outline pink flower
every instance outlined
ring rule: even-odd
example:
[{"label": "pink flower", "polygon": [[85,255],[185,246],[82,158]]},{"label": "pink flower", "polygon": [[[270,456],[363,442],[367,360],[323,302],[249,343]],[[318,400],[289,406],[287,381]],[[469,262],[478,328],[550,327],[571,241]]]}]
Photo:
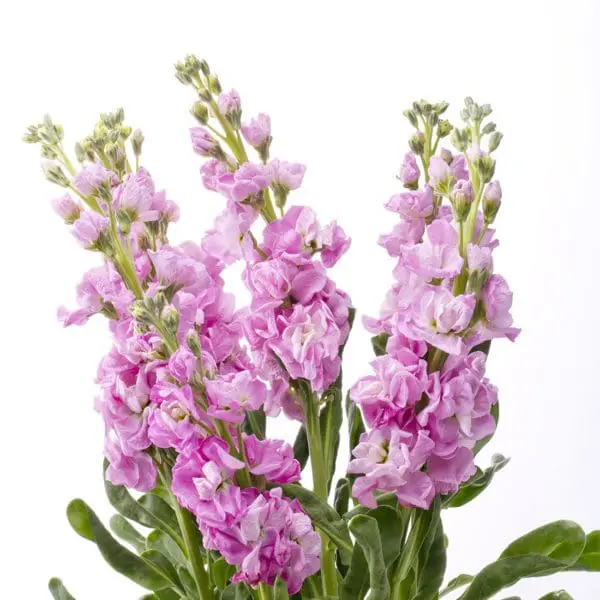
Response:
[{"label": "pink flower", "polygon": [[458,155],[454,156],[450,164],[450,169],[454,178],[457,180],[469,180],[469,172],[466,166],[465,156],[461,154],[456,154]]},{"label": "pink flower", "polygon": [[205,387],[209,402],[208,414],[214,417],[227,422],[242,423],[247,410],[257,410],[266,402],[267,392],[265,384],[251,375],[247,370],[237,373],[228,375],[214,379],[205,379]]},{"label": "pink flower", "polygon": [[473,460],[473,454],[471,450],[463,447],[464,448],[458,448],[454,456],[450,458],[443,458],[438,456],[434,456],[428,461],[427,472],[435,486],[435,492],[439,494],[446,494],[453,493],[459,488],[460,484],[466,481],[475,474],[476,470]]},{"label": "pink flower", "polygon": [[208,421],[202,414],[199,407],[195,404],[192,391],[189,385],[185,385],[181,388],[173,384],[162,382],[153,387],[151,394],[152,401],[158,405],[150,414],[148,435],[153,444],[160,448],[174,448],[179,451],[183,451],[193,438],[201,436],[203,431],[199,424],[203,420]]},{"label": "pink flower", "polygon": [[334,266],[350,247],[351,239],[347,236],[342,228],[335,221],[323,228],[321,235],[321,258],[325,267],[330,268]]},{"label": "pink flower", "polygon": [[280,302],[291,293],[292,287],[292,280],[297,270],[295,266],[282,259],[274,258],[273,259],[261,261],[248,265],[245,274],[245,280],[254,298],[258,300],[260,304],[271,303],[274,307],[282,303]]},{"label": "pink flower", "polygon": [[426,229],[426,240],[421,244],[413,246],[406,254],[403,260],[404,265],[425,279],[438,278],[447,278],[452,277],[460,273],[464,262],[458,251],[458,234],[452,225],[443,219],[435,219]]},{"label": "pink flower", "polygon": [[415,191],[405,192],[392,196],[385,206],[389,210],[400,214],[405,219],[416,219],[425,218],[431,215],[433,211],[433,195],[431,187],[427,185],[422,191]]},{"label": "pink flower", "polygon": [[300,463],[295,459],[291,446],[281,440],[274,439],[260,440],[254,435],[244,436],[244,443],[245,453],[249,470],[252,474],[265,477],[267,482],[283,484],[299,481],[301,473]]},{"label": "pink flower", "polygon": [[115,185],[118,181],[116,175],[112,172],[108,170],[98,161],[91,163],[87,163],[80,172],[76,174],[73,180],[73,184],[78,192],[85,196],[95,195],[101,186],[106,183],[110,186]]},{"label": "pink flower", "polygon": [[219,178],[229,172],[228,165],[224,162],[215,158],[213,158],[203,163],[200,168],[200,172],[202,176],[202,180],[204,187],[212,191],[216,191],[217,189]]},{"label": "pink flower", "polygon": [[241,111],[241,100],[238,92],[234,88],[228,92],[223,92],[219,95],[218,100],[218,107],[219,111],[223,116],[227,116],[235,111]]},{"label": "pink flower", "polygon": [[75,222],[71,231],[74,236],[80,243],[84,247],[89,248],[95,244],[107,228],[109,224],[109,219],[95,212],[89,211],[84,211],[79,218]]},{"label": "pink flower", "polygon": [[420,242],[425,231],[425,223],[424,219],[411,219],[403,221],[395,226],[392,232],[388,234],[381,235],[378,241],[379,245],[385,248],[390,256],[401,256],[407,246],[412,246]]},{"label": "pink flower", "polygon": [[467,247],[467,260],[469,269],[471,272],[476,271],[484,271],[491,272],[493,268],[493,262],[491,249],[486,247],[482,247],[475,244],[469,244]]},{"label": "pink flower", "polygon": [[258,148],[269,140],[271,135],[271,121],[269,116],[261,112],[257,117],[250,120],[250,122],[241,126],[242,133],[246,141],[255,148]]},{"label": "pink flower", "polygon": [[191,379],[193,374],[197,372],[198,368],[198,360],[194,354],[185,346],[181,346],[170,356],[168,364],[168,370],[170,375],[181,384],[188,383]]},{"label": "pink flower", "polygon": [[190,135],[194,152],[202,156],[211,156],[218,147],[218,143],[212,135],[205,129],[201,127],[190,128]]},{"label": "pink flower", "polygon": [[267,168],[269,172],[271,181],[275,182],[282,186],[287,190],[294,190],[301,186],[306,168],[304,165],[297,163],[291,163],[277,159],[273,159],[268,163]]},{"label": "pink flower", "polygon": [[421,468],[428,458],[434,445],[425,433],[421,432],[416,436],[398,429],[385,428],[375,430],[368,434],[362,434],[359,443],[352,452],[355,458],[349,462],[348,473],[361,475],[354,482],[352,493],[359,503],[369,508],[377,508],[377,503],[374,493],[375,491],[395,493],[401,505],[427,509],[434,497],[434,487],[428,473],[422,472]]},{"label": "pink flower", "polygon": [[431,184],[437,188],[449,181],[453,174],[448,164],[440,157],[435,156],[431,157],[428,172]]},{"label": "pink flower", "polygon": [[141,492],[147,492],[154,488],[156,484],[157,474],[156,467],[151,457],[146,452],[138,452],[131,456],[123,454],[117,439],[110,430],[106,434],[104,451],[109,463],[106,473],[106,479],[115,485],[123,485],[127,487],[135,489]]},{"label": "pink flower", "polygon": [[54,211],[68,223],[72,223],[77,220],[81,212],[81,206],[73,200],[69,194],[66,194],[62,196],[52,199],[51,203]]},{"label": "pink flower", "polygon": [[242,165],[233,173],[229,172],[225,173],[219,177],[217,185],[217,190],[235,202],[241,202],[247,199],[248,197],[257,195],[270,184],[271,176],[267,168],[262,165],[247,162]]},{"label": "pink flower", "polygon": [[158,207],[164,208],[164,197],[155,202],[156,192],[155,187],[151,177],[147,170],[140,168],[136,173],[128,174],[121,185],[117,188],[114,194],[114,202],[116,208],[127,212],[133,220],[148,221],[154,221],[160,219],[160,211],[155,209]]},{"label": "pink flower", "polygon": [[[420,360],[417,356],[412,355],[405,366],[402,362],[388,356],[380,356],[370,363],[376,374],[358,380],[350,390],[350,399],[361,407],[367,424],[371,427],[377,427],[388,424],[402,414],[407,407],[412,407],[420,400],[425,388],[427,366],[424,360]],[[412,354],[408,351],[405,359]]]},{"label": "pink flower", "polygon": [[399,177],[405,187],[413,189],[412,188],[417,188],[420,175],[420,171],[414,154],[410,152],[405,154],[402,164],[400,168],[400,173]]}]

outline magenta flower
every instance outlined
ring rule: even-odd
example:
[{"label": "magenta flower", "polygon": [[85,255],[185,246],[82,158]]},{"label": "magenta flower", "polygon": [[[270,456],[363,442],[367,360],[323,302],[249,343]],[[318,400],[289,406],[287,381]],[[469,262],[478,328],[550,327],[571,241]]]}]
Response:
[{"label": "magenta flower", "polygon": [[124,178],[123,182],[115,191],[113,195],[115,208],[126,211],[133,221],[137,220],[144,221],[154,221],[159,219],[162,211],[165,207],[166,200],[163,196],[156,199],[157,195],[154,184],[150,175],[144,168],[140,168],[136,173],[129,174]]},{"label": "magenta flower", "polygon": [[267,392],[265,384],[251,375],[247,370],[237,373],[233,373],[214,379],[205,379],[205,387],[209,402],[208,414],[225,422],[242,423],[247,410],[257,410],[266,402]]},{"label": "magenta flower", "polygon": [[277,183],[282,186],[287,190],[294,190],[300,187],[306,170],[305,166],[301,164],[288,162],[277,159],[273,159],[268,163],[267,168],[269,172],[270,180]]},{"label": "magenta flower", "polygon": [[256,196],[270,184],[271,179],[271,175],[265,166],[248,162],[242,165],[233,173],[229,172],[225,173],[219,177],[217,184],[217,190],[235,202],[241,202],[252,196]]},{"label": "magenta flower", "polygon": [[301,473],[300,463],[295,459],[291,446],[281,440],[273,439],[260,440],[254,435],[244,436],[245,454],[249,470],[252,474],[265,477],[267,482],[283,484],[299,481]]},{"label": "magenta flower", "polygon": [[351,238],[347,236],[342,228],[335,221],[324,227],[321,233],[321,259],[325,267],[329,268],[333,267],[346,252],[349,248],[351,244]]},{"label": "magenta flower", "polygon": [[396,225],[391,233],[382,235],[379,238],[378,243],[387,250],[388,254],[397,257],[401,256],[407,248],[420,242],[425,231],[425,219],[411,219],[409,220],[404,220],[400,223]]}]

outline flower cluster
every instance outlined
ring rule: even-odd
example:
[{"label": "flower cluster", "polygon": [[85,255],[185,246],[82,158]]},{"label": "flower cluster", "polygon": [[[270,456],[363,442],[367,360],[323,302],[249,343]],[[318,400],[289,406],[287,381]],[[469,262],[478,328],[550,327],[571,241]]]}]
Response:
[{"label": "flower cluster", "polygon": [[[425,132],[417,131],[409,142],[411,150],[404,158],[399,177],[406,190],[392,197],[385,207],[401,218],[391,233],[380,237],[380,243],[396,261],[393,286],[387,296],[378,319],[366,318],[365,323],[385,351],[372,362],[374,374],[361,379],[351,388],[351,398],[360,408],[370,431],[362,435],[347,472],[357,475],[352,494],[365,506],[376,507],[376,492],[394,492],[402,505],[427,508],[436,494],[451,494],[476,471],[473,461],[475,444],[493,433],[496,424],[491,412],[497,400],[497,390],[484,376],[486,357],[481,344],[496,337],[515,338],[519,331],[512,327],[512,295],[503,277],[493,273],[492,251],[497,245],[491,225],[498,211],[501,195],[500,183],[491,181],[496,164],[491,155],[501,139],[493,124],[481,125],[492,110],[468,100],[463,115],[468,127],[453,132],[453,140],[460,153],[443,149],[436,153],[439,140],[449,134],[452,126],[439,118],[448,105],[418,102],[406,114],[415,127],[422,121]],[[487,153],[481,149],[481,138],[490,133]]]},{"label": "flower cluster", "polygon": [[[200,169],[204,186],[225,196],[226,207],[198,246],[190,241],[176,246],[168,242],[168,225],[178,219],[178,207],[157,189],[148,171],[139,164],[144,135],[125,126],[123,111],[102,116],[92,135],[77,144],[78,170],[70,162],[62,146],[62,129],[49,119],[28,132],[28,141],[42,143],[47,178],[67,191],[52,204],[83,248],[102,254],[104,264],[87,272],[77,288],[78,309],[58,309],[63,325],[82,325],[96,313],[108,317],[114,344],[97,371],[101,394],[95,404],[105,423],[106,478],[113,483],[145,492],[167,482],[179,504],[195,516],[207,549],[218,551],[237,571],[233,579],[253,586],[282,577],[292,594],[299,590],[305,578],[318,571],[321,541],[297,501],[286,498],[276,486],[299,481],[301,468],[288,443],[266,436],[249,415],[277,415],[283,408],[289,416],[303,421],[305,409],[294,380],[306,380],[317,395],[339,378],[341,349],[349,333],[349,299],[326,274],[351,243],[336,222],[321,228],[312,209],[300,206],[285,210],[288,194],[302,183],[305,166],[268,157],[272,139],[269,117],[263,114],[243,124],[240,94],[223,91],[208,67],[191,57],[177,67],[186,83],[192,82],[200,98],[191,111],[203,126],[190,129],[193,151],[207,159]],[[244,278],[253,298],[249,307],[236,311],[233,297],[225,291],[222,271],[240,258],[246,262]],[[260,242],[252,231],[260,217],[266,222]],[[244,141],[258,153],[259,162],[250,162]],[[135,169],[129,163],[126,144],[129,140],[135,157]],[[223,128],[220,134],[209,124],[209,112]]]}]

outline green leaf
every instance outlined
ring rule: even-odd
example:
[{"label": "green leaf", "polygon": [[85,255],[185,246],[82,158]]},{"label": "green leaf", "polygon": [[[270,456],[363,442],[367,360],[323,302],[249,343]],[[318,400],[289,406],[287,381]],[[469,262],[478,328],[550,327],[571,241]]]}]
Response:
[{"label": "green leaf", "polygon": [[391,566],[396,560],[400,554],[403,545],[405,524],[403,514],[390,506],[379,506],[378,508],[369,510],[366,515],[376,520],[380,535],[384,560],[386,567]]},{"label": "green leaf", "polygon": [[[352,451],[359,442],[360,435],[365,432],[365,427],[359,407],[350,399],[350,394],[347,392],[345,405],[348,423],[349,435],[349,449],[350,455],[352,455]],[[349,477],[350,483],[355,479],[354,475]]]},{"label": "green leaf", "polygon": [[321,410],[320,417],[321,444],[324,456],[325,468],[328,479],[327,488],[329,493],[335,469],[340,440],[340,429],[343,423],[342,394],[341,390],[336,382],[335,386],[328,391],[324,396],[327,400],[325,407]]},{"label": "green leaf", "polygon": [[339,549],[345,564],[349,564],[345,560],[349,560],[352,549],[352,544],[346,523],[332,507],[318,498],[314,493],[298,484],[285,484],[281,486],[285,494],[289,497],[298,499],[306,513],[309,515],[314,525],[324,532]]},{"label": "green leaf", "polygon": [[184,547],[180,529],[178,523],[174,510],[169,506],[165,500],[152,493],[148,493],[139,498],[138,503],[146,512],[152,516],[156,523],[155,527],[162,530],[173,538],[182,549]]},{"label": "green leaf", "polygon": [[71,502],[67,510],[69,521],[77,533],[83,537],[95,542],[107,563],[115,570],[147,589],[153,590],[160,590],[169,586],[170,582],[150,563],[131,552],[117,542],[104,527],[95,514],[82,500],[76,499]]},{"label": "green leaf", "polygon": [[255,435],[258,439],[263,440],[265,439],[266,431],[266,416],[264,410],[260,409],[255,411],[247,411],[244,421],[242,425],[242,430],[247,434],[251,435],[251,434]]},{"label": "green leaf", "polygon": [[[490,435],[476,442],[473,451],[475,457],[488,443],[492,438],[494,433],[493,431]],[[499,401],[492,405],[490,412],[496,423],[496,429],[499,422],[499,415],[500,417],[499,408]]]},{"label": "green leaf", "polygon": [[305,426],[303,424],[299,429],[293,447],[294,455],[300,464],[302,470],[305,467],[309,457],[309,447],[308,438]]},{"label": "green leaf", "polygon": [[[379,528],[377,521],[373,518],[366,515],[357,515],[350,520],[349,528],[356,540],[357,544],[354,551],[351,566],[342,584],[342,599],[360,598],[360,595],[355,595],[355,588],[347,585],[355,579],[354,569],[362,565],[362,573],[358,573],[359,579],[363,575],[367,566],[369,575],[369,600],[389,600],[390,591]],[[360,594],[365,588],[361,585],[359,589]]]},{"label": "green leaf", "polygon": [[412,600],[437,600],[439,591],[443,581],[446,567],[446,551],[445,538],[441,520],[440,520],[430,545],[421,549],[418,562],[417,593]]},{"label": "green leaf", "polygon": [[474,578],[474,576],[466,574],[459,574],[458,576],[451,580],[443,590],[439,594],[439,598],[441,598],[449,593],[466,585],[471,582]]},{"label": "green leaf", "polygon": [[49,590],[55,600],[76,600],[69,592],[64,585],[60,579],[56,578],[51,578],[48,584]]},{"label": "green leaf", "polygon": [[[121,515],[142,525],[153,529],[160,527],[156,519],[141,506],[137,502],[125,487],[113,484],[104,477],[104,484],[106,494],[110,503]],[[108,462],[105,458],[104,465],[104,471],[108,466]]]},{"label": "green leaf", "polygon": [[491,482],[495,474],[507,465],[510,459],[496,453],[492,458],[492,465],[484,471],[478,470],[476,474],[460,487],[458,491],[443,501],[443,507],[449,508],[462,506],[473,500],[487,488]]},{"label": "green leaf", "polygon": [[110,527],[114,534],[122,540],[128,543],[139,553],[143,552],[146,548],[146,540],[129,522],[129,521],[120,515],[114,515],[109,522]]},{"label": "green leaf", "polygon": [[161,530],[153,530],[148,536],[145,542],[145,549],[158,551],[165,555],[173,564],[178,565],[187,566],[188,562],[185,555],[175,541],[167,534]]},{"label": "green leaf", "polygon": [[289,600],[289,596],[288,591],[287,584],[284,580],[277,576],[274,586],[274,594],[273,596],[274,600]]},{"label": "green leaf", "polygon": [[342,478],[337,481],[336,488],[334,498],[334,507],[338,514],[343,515],[348,511],[349,500],[350,496],[350,486],[348,481],[346,478]]},{"label": "green leaf", "polygon": [[547,594],[540,598],[540,600],[574,600],[570,594],[564,590],[560,590],[552,592]]},{"label": "green leaf", "polygon": [[252,597],[248,588],[244,583],[240,583],[230,585],[222,592],[222,600],[251,600]]},{"label": "green leaf", "polygon": [[530,554],[540,554],[565,563],[569,565],[575,563],[582,553],[586,543],[586,538],[585,534],[579,525],[573,521],[559,520],[545,525],[535,529],[514,541],[505,549],[500,558],[505,558]]},{"label": "green leaf", "polygon": [[371,338],[372,347],[376,356],[381,356],[387,354],[387,343],[390,336],[388,333],[381,333]]},{"label": "green leaf", "polygon": [[157,571],[158,571],[176,587],[181,589],[182,585],[179,579],[176,568],[174,567],[166,556],[157,550],[147,550],[141,553],[141,557],[147,562],[152,564]]},{"label": "green leaf", "polygon": [[596,530],[591,532],[587,535],[584,549],[581,555],[575,564],[569,567],[569,570],[580,571],[591,571],[593,572],[600,571],[600,531]]},{"label": "green leaf", "polygon": [[211,570],[213,580],[218,588],[221,590],[225,589],[236,570],[234,566],[228,564],[222,557],[212,563]]},{"label": "green leaf", "polygon": [[189,571],[186,567],[180,566],[177,570],[178,575],[180,580],[187,595],[191,598],[197,598],[198,589],[195,581]]},{"label": "green leaf", "polygon": [[516,540],[507,547],[497,561],[487,566],[474,578],[466,592],[461,596],[461,600],[483,600],[492,596],[503,588],[508,587],[523,578],[548,575],[561,571],[575,564],[584,550],[586,539],[583,530],[573,521],[556,521],[536,529]]}]

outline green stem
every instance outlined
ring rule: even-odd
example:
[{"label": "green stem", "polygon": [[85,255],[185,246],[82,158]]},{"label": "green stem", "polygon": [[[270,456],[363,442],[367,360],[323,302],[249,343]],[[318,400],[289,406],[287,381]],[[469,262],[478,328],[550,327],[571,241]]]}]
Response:
[{"label": "green stem", "polygon": [[[313,480],[313,488],[316,495],[326,503],[328,495],[327,486],[328,479],[325,467],[321,436],[318,407],[314,393],[308,392],[305,395],[306,417],[306,426],[309,445],[309,451]],[[321,572],[324,596],[337,597],[337,576],[334,551],[331,547],[329,539],[326,534],[320,531],[321,541]]]},{"label": "green stem", "polygon": [[168,490],[171,496],[173,506],[182,535],[188,558],[199,595],[199,600],[212,600],[213,596],[209,582],[209,577],[204,567],[204,561],[200,550],[201,544],[196,524],[191,514],[179,504],[171,491],[171,476],[167,465],[164,463],[157,465],[161,479]]},{"label": "green stem", "polygon": [[273,596],[272,593],[272,589],[268,585],[264,583],[260,583],[257,589],[259,598],[261,600],[272,600]]}]

